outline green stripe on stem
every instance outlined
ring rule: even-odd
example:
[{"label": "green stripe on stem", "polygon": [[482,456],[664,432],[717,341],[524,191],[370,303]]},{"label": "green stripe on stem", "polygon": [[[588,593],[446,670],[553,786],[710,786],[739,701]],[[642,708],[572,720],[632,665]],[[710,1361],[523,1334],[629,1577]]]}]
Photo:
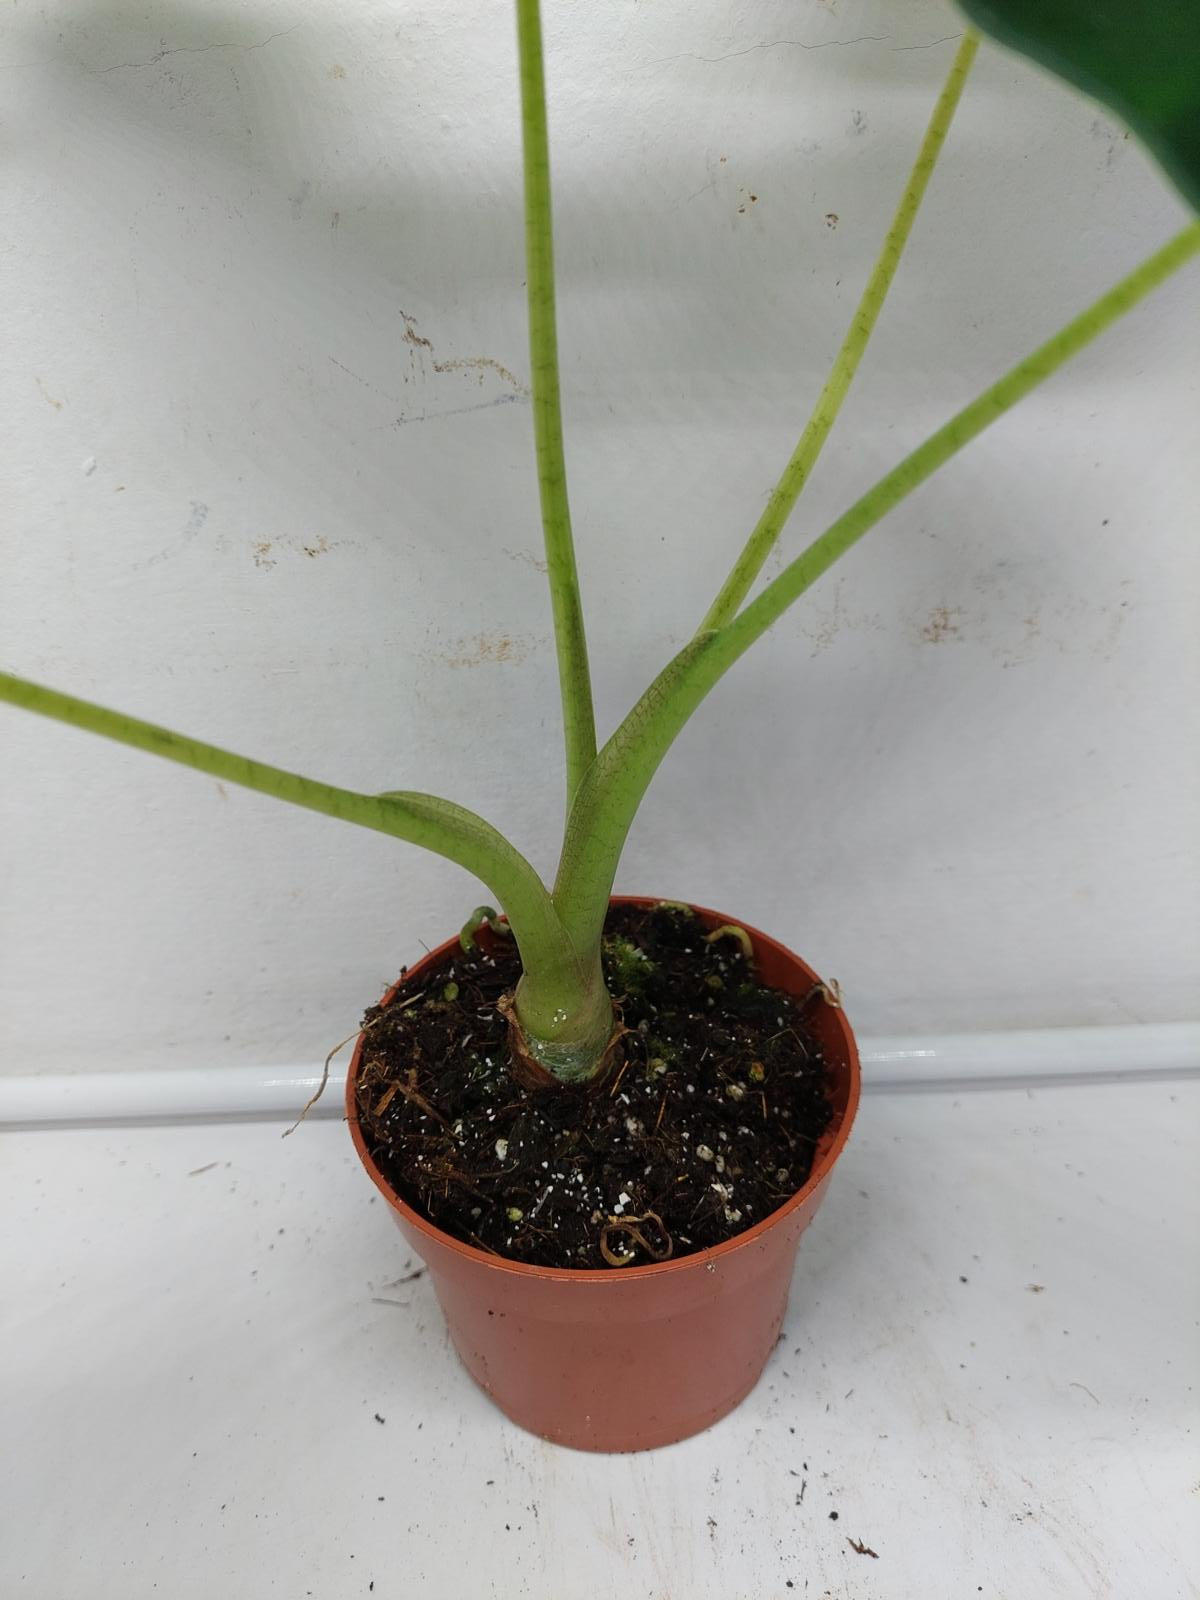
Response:
[{"label": "green stripe on stem", "polygon": [[517,12],[524,164],[526,270],[531,362],[533,418],[541,511],[559,671],[569,805],[597,749],[586,639],[571,525],[564,454],[558,362],[550,168],[539,0],[517,0]]},{"label": "green stripe on stem", "polygon": [[333,786],[218,748],[167,729],[5,673],[0,673],[0,700],[192,768],[212,776],[322,814],[396,837],[448,858],[484,882],[504,908],[518,944],[529,983],[525,987],[520,1019],[530,1032],[552,1038],[563,1032],[562,1012],[595,1007],[595,970],[585,972],[561,924],[548,892],[532,866],[495,828],[471,811],[435,796],[405,791],[368,795]]},{"label": "green stripe on stem", "polygon": [[979,44],[977,34],[967,33],[958,48],[885,241],[832,368],[798,444],[738,560],[697,632],[702,633],[724,626],[738,611],[787,522],[818,458],[852,382],[887,295],[948,132]]}]

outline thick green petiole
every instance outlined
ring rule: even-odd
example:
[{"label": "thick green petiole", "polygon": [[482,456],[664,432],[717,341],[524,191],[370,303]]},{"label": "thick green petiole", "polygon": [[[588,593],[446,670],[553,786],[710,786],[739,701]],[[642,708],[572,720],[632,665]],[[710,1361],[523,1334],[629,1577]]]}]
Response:
[{"label": "thick green petiole", "polygon": [[570,818],[554,898],[568,933],[580,945],[597,937],[619,856],[638,805],[671,743],[710,690],[751,645],[845,552],[938,468],[1144,298],[1173,272],[1200,253],[1200,223],[1193,223],[938,429],[844,513],[725,628],[698,636],[669,663],[600,752],[579,793]]},{"label": "thick green petiole", "polygon": [[576,965],[569,986],[560,982],[553,983],[522,959],[523,973],[515,994],[515,1009],[523,1034],[522,1044],[529,1057],[547,1073],[564,1083],[584,1083],[598,1072],[614,1036],[614,1014],[612,1001],[605,984],[600,959],[599,942],[589,956]]},{"label": "thick green petiole", "polygon": [[517,0],[517,12],[524,164],[526,269],[535,445],[545,549],[555,631],[566,755],[568,807],[596,750],[595,726],[586,640],[570,518],[563,440],[556,323],[556,303],[548,135],[539,0]]},{"label": "thick green petiole", "polygon": [[[517,1013],[534,1053],[552,1069],[561,1060],[579,1076],[580,1061],[593,1051],[597,1060],[612,1027],[612,1012],[599,975],[599,940],[588,962],[580,961],[540,878],[523,856],[495,829],[475,813],[436,797],[414,792],[362,794],[285,771],[38,684],[0,672],[0,700],[196,769],[209,775],[319,813],[406,840],[452,860],[483,881],[502,904],[519,947],[524,975],[518,992]],[[607,1032],[597,1048],[595,1040],[607,1017]]]}]

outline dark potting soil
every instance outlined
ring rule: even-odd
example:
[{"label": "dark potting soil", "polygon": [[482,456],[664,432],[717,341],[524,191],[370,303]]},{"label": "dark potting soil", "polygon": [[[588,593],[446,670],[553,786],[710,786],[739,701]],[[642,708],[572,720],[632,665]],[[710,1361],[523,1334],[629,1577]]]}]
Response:
[{"label": "dark potting soil", "polygon": [[521,971],[512,943],[494,939],[404,984],[390,1004],[366,1012],[358,1098],[360,1123],[373,1159],[398,1193],[444,1232],[509,1259],[549,1267],[598,1268],[679,1257],[723,1242],[768,1216],[804,1184],[831,1114],[824,1060],[805,1024],[806,1001],[760,985],[733,935],[708,943],[700,923],[686,909],[617,907],[609,915],[604,946],[605,977],[624,1014],[623,1058],[599,1087],[525,1089],[510,1074],[505,1020],[495,1002],[514,987]]}]

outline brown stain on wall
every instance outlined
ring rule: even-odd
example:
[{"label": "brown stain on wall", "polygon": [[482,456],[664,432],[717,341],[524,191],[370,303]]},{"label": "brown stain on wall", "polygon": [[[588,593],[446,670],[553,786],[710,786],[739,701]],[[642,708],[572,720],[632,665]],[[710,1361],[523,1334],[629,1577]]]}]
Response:
[{"label": "brown stain on wall", "polygon": [[868,631],[881,632],[886,628],[886,621],[879,612],[851,611],[845,605],[843,580],[835,580],[829,592],[831,603],[826,607],[815,604],[810,620],[802,625],[802,630],[812,646],[812,657],[833,646],[842,630],[854,632]]},{"label": "brown stain on wall", "polygon": [[435,371],[439,373],[474,370],[480,372],[482,382],[482,372],[491,369],[516,390],[523,393],[524,389],[514,374],[499,362],[489,357],[465,357],[452,359],[442,362],[436,361],[432,363]]},{"label": "brown stain on wall", "polygon": [[528,551],[514,550],[504,546],[503,553],[512,560],[522,562],[530,566],[540,574],[546,575],[548,568],[546,560],[539,558]]},{"label": "brown stain on wall", "polygon": [[416,350],[427,352],[430,364],[434,372],[440,375],[476,371],[482,384],[484,372],[491,370],[498,375],[518,393],[526,393],[525,387],[511,370],[493,358],[484,356],[472,357],[462,357],[440,360],[435,355],[432,341],[417,331],[417,319],[402,311],[401,316],[404,322],[404,340]]},{"label": "brown stain on wall", "polygon": [[262,570],[272,570],[282,556],[300,554],[314,560],[338,548],[337,543],[330,543],[326,536],[320,536],[310,543],[303,543],[293,536],[275,536],[254,542],[251,547],[255,566]]},{"label": "brown stain on wall", "polygon": [[456,640],[455,652],[441,657],[446,665],[456,668],[473,668],[494,664],[519,664],[527,658],[532,647],[532,641],[501,632],[493,633],[484,632]]},{"label": "brown stain on wall", "polygon": [[963,614],[960,608],[941,605],[932,610],[927,621],[920,631],[922,640],[931,644],[942,644],[962,637],[960,620]]},{"label": "brown stain on wall", "polygon": [[846,621],[843,606],[841,583],[835,583],[833,590],[831,607],[826,611],[816,610],[814,618],[817,627],[804,629],[813,645],[812,654],[816,655],[833,644],[840,629]]}]

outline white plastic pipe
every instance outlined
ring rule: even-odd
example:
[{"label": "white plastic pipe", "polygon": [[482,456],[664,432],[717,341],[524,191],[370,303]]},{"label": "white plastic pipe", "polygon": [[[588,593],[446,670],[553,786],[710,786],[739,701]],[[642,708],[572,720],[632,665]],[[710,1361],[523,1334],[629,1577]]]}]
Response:
[{"label": "white plastic pipe", "polygon": [[[1200,1074],[1200,1022],[952,1034],[918,1037],[884,1036],[859,1040],[865,1091],[963,1090],[1070,1082],[1113,1081],[1141,1075],[1161,1080]],[[0,1077],[0,1127],[16,1128],[173,1123],[233,1119],[294,1120],[321,1080],[311,1067],[267,1068],[222,1068]],[[338,1064],[311,1116],[341,1116],[346,1066]]]}]

